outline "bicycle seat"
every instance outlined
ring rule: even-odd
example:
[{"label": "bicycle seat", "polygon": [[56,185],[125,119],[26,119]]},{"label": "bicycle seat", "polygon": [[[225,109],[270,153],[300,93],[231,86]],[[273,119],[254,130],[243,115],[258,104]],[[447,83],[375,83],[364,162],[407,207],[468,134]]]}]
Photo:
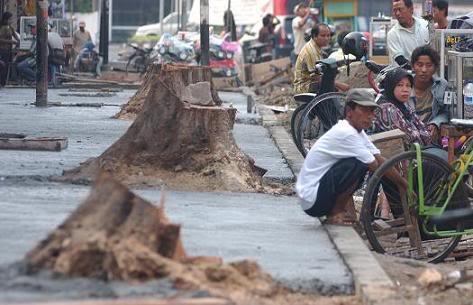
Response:
[{"label": "bicycle seat", "polygon": [[381,71],[387,67],[389,66],[387,65],[381,65],[369,60],[367,62],[366,60],[365,66],[371,71],[376,74],[377,74]]},{"label": "bicycle seat", "polygon": [[450,123],[456,126],[468,127],[473,128],[473,119],[452,119],[451,118]]},{"label": "bicycle seat", "polygon": [[294,100],[299,103],[308,103],[314,99],[317,95],[316,93],[301,93],[303,94],[298,94],[294,95]]}]

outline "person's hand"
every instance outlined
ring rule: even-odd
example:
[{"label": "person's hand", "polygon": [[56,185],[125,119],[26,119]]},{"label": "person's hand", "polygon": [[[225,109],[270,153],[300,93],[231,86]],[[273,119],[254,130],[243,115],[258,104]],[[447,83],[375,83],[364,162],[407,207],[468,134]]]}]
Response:
[{"label": "person's hand", "polygon": [[340,91],[346,92],[347,91],[350,89],[350,86],[347,84],[340,82],[336,82],[335,85],[336,88]]},{"label": "person's hand", "polygon": [[434,124],[429,124],[427,127],[428,130],[432,138],[433,142],[437,141],[439,136],[439,128]]}]

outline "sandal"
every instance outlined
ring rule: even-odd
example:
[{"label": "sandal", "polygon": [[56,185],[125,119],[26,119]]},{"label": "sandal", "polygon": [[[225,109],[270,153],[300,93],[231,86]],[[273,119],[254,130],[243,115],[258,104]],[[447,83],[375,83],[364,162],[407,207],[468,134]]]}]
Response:
[{"label": "sandal", "polygon": [[321,222],[325,225],[329,225],[348,226],[353,226],[357,225],[357,221],[353,218],[346,214],[342,215],[344,216],[327,216],[327,218],[323,221]]}]

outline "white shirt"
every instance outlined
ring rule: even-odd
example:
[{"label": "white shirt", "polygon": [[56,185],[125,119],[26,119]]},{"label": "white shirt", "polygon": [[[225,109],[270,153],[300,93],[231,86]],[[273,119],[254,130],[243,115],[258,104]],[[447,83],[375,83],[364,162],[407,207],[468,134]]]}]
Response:
[{"label": "white shirt", "polygon": [[429,43],[429,38],[428,23],[424,20],[413,16],[414,20],[414,24],[412,28],[405,28],[400,25],[398,21],[387,34],[387,44],[391,63],[397,65],[394,60],[397,56],[402,55],[408,60],[410,61],[411,55],[414,49],[420,46],[425,45]]},{"label": "white shirt", "polygon": [[342,159],[353,157],[366,164],[372,163],[375,159],[374,155],[381,153],[370,140],[364,131],[359,132],[346,120],[341,120],[335,125],[320,138],[317,141],[309,151],[297,179],[296,188],[297,195],[301,198],[300,204],[304,210],[310,209],[316,200],[319,186],[322,178],[336,162]]},{"label": "white shirt", "polygon": [[58,33],[56,32],[51,32],[53,31],[49,32],[48,33],[48,42],[49,46],[53,49],[64,49],[64,44],[62,39]]},{"label": "white shirt", "polygon": [[294,38],[294,52],[297,56],[298,55],[306,43],[305,38],[304,40],[305,31],[311,27],[311,23],[312,23],[311,19],[307,19],[305,24],[301,27],[299,27],[299,23],[304,19],[300,16],[296,16],[293,20],[292,22],[292,26]]}]

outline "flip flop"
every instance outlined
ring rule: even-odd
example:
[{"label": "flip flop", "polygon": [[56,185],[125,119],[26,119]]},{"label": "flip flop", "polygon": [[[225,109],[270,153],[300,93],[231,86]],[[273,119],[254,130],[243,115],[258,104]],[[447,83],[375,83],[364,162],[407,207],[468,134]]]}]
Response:
[{"label": "flip flop", "polygon": [[355,226],[357,225],[357,221],[347,215],[343,216],[345,217],[328,217],[323,221],[321,222],[325,225],[329,225],[346,226]]}]

